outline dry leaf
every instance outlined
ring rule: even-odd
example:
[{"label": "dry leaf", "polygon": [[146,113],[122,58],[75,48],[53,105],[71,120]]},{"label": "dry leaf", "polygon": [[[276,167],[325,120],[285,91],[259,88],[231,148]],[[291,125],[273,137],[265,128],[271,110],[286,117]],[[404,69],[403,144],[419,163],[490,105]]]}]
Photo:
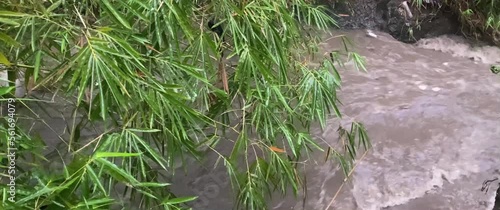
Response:
[{"label": "dry leaf", "polygon": [[142,72],[138,70],[136,70],[136,74],[141,78],[144,78],[145,74]]},{"label": "dry leaf", "polygon": [[146,48],[147,48],[157,53],[161,53],[153,47],[149,45],[145,44]]},{"label": "dry leaf", "polygon": [[271,146],[269,147],[272,151],[280,153],[284,153],[286,151],[282,149],[274,146]]}]

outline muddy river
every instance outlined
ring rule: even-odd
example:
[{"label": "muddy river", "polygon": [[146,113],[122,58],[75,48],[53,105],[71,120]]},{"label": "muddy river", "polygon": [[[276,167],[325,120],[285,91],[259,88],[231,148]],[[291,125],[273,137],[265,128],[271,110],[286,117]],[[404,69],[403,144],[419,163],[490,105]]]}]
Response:
[{"label": "muddy river", "polygon": [[[348,122],[354,119],[365,124],[373,146],[358,162],[351,179],[341,187],[344,177],[336,162],[324,162],[324,154],[318,153],[315,160],[309,160],[306,165],[307,191],[298,198],[274,196],[270,204],[271,209],[280,210],[335,210],[481,210],[492,209],[494,200],[494,189],[486,193],[480,191],[483,181],[500,175],[497,171],[500,167],[500,77],[491,73],[489,69],[491,63],[500,63],[500,50],[492,47],[472,47],[457,37],[446,36],[424,40],[412,45],[401,43],[384,33],[376,32],[377,37],[370,37],[361,31],[334,32],[347,34],[356,45],[355,50],[365,57],[367,64],[367,72],[355,71],[350,64],[341,73],[344,82],[339,96],[343,104],[341,108],[346,115],[342,121],[332,118],[324,130],[314,129],[315,137],[324,144],[336,144],[338,124]],[[174,192],[180,195],[199,195],[199,200],[192,205],[194,210],[231,210],[233,205],[230,185],[222,168],[201,167],[195,162],[184,173],[178,174],[173,181]],[[52,118],[50,123],[61,130],[41,132],[44,138],[50,138],[50,132],[64,132],[64,119]],[[322,44],[323,50],[338,48],[338,39],[333,39]]]},{"label": "muddy river", "polygon": [[[412,45],[398,42],[389,35],[376,31],[377,38],[367,36],[365,30],[344,32],[356,45],[355,50],[366,58],[368,72],[358,72],[349,65],[342,71],[343,81],[340,97],[343,104],[342,109],[346,116],[343,121],[357,120],[364,123],[372,140],[373,148],[359,161],[350,181],[340,188],[343,181],[343,174],[335,163],[322,161],[324,154],[317,154],[317,161],[310,160],[306,167],[307,186],[306,199],[275,196],[270,209],[283,210],[293,209],[320,210],[328,209],[351,210],[484,210],[493,208],[495,188],[487,193],[480,191],[483,181],[500,175],[496,170],[500,169],[500,76],[496,76],[489,71],[490,64],[500,62],[500,49],[492,47],[473,47],[458,37],[446,36],[424,40]],[[174,181],[178,194],[197,194],[200,199],[193,206],[195,210],[228,210],[232,207],[230,183],[224,176],[223,169],[210,170],[202,167],[192,167],[186,175],[179,177]],[[338,119],[332,119],[326,129],[314,131],[316,138],[324,143],[334,144],[337,140]],[[335,49],[338,45],[338,40],[333,39],[321,45],[325,49]],[[338,196],[332,201],[338,190]]]}]

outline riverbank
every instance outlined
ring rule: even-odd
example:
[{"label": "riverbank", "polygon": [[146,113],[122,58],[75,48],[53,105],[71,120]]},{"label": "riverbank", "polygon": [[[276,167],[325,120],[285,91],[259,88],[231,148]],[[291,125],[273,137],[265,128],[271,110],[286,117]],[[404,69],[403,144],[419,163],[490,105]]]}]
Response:
[{"label": "riverbank", "polygon": [[454,34],[463,36],[472,41],[480,40],[493,45],[500,46],[500,5],[492,0],[476,2],[472,0],[462,0],[458,1],[446,0],[378,0],[342,1],[322,0],[321,4],[327,6],[332,10],[341,29],[374,29],[386,32],[401,42],[414,43],[421,39],[435,37],[447,34]]}]

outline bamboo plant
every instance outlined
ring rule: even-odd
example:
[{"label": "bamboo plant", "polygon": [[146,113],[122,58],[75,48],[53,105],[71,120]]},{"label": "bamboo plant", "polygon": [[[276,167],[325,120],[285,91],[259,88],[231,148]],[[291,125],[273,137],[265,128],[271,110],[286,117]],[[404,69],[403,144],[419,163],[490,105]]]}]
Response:
[{"label": "bamboo plant", "polygon": [[[37,93],[47,91],[64,99],[74,107],[72,117],[68,119],[68,136],[63,140],[66,154],[54,159],[43,156],[49,152],[44,142],[27,128],[16,124],[17,165],[15,202],[9,199],[7,144],[9,129],[8,116],[1,125],[2,153],[2,202],[3,209],[97,209],[126,208],[126,204],[113,194],[118,185],[140,209],[190,209],[190,204],[196,197],[177,197],[169,188],[170,183],[160,175],[178,176],[183,174],[176,171],[176,164],[190,158],[200,160],[208,153],[217,154],[232,183],[236,209],[268,209],[267,200],[272,192],[297,193],[303,188],[297,163],[307,158],[310,151],[324,151],[335,160],[339,160],[346,174],[354,160],[359,146],[369,147],[369,142],[362,124],[352,122],[351,130],[341,129],[344,148],[331,148],[310,136],[311,125],[317,122],[324,127],[328,118],[341,116],[336,92],[342,83],[338,69],[343,62],[353,59],[359,67],[364,68],[361,57],[353,52],[333,50],[324,55],[317,53],[321,34],[335,26],[335,22],[324,7],[307,0],[14,0],[2,0],[0,4],[0,63],[9,76],[10,86],[0,89],[3,103],[14,99],[19,107],[43,106],[51,101],[35,100]],[[84,141],[81,137],[82,130],[98,125],[103,128],[93,139]],[[27,95],[23,97],[13,97],[15,79],[24,81]],[[42,166],[46,161],[60,161],[64,165],[58,170],[52,170]],[[223,146],[231,148],[230,152],[219,149]],[[29,114],[19,112],[16,119]],[[321,65],[309,65],[315,60]],[[228,133],[236,134],[234,139]]]}]

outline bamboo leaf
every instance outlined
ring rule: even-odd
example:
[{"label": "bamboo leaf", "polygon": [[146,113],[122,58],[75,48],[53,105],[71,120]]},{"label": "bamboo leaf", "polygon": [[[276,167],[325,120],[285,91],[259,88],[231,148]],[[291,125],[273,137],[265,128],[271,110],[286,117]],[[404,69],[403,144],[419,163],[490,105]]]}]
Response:
[{"label": "bamboo leaf", "polygon": [[10,86],[8,87],[0,87],[0,96],[2,96],[12,92],[15,88],[15,86]]},{"label": "bamboo leaf", "polygon": [[89,175],[89,179],[92,180],[93,183],[96,187],[98,189],[103,193],[106,193],[106,190],[100,178],[95,172],[93,168],[89,165],[86,165],[86,168]]},{"label": "bamboo leaf", "polygon": [[140,129],[130,128],[126,130],[133,132],[146,133],[154,133],[162,131],[158,129]]},{"label": "bamboo leaf", "polygon": [[0,16],[0,23],[2,23],[15,26],[17,27],[21,25],[21,24],[15,21],[10,19],[2,18]]},{"label": "bamboo leaf", "polygon": [[3,10],[0,10],[0,16],[11,17],[24,17],[29,16],[28,14],[16,12]]},{"label": "bamboo leaf", "polygon": [[108,12],[110,12],[113,17],[123,26],[128,29],[130,29],[132,28],[127,20],[117,11],[116,11],[114,6],[107,0],[101,0],[101,1],[104,5]]},{"label": "bamboo leaf", "polygon": [[117,157],[135,157],[141,155],[141,153],[128,153],[110,152],[96,152],[94,156],[94,158],[100,158]]},{"label": "bamboo leaf", "polygon": [[114,204],[112,203],[116,200],[109,198],[99,198],[97,199],[86,200],[83,202],[81,202],[74,207],[75,208],[81,208],[85,207],[87,208],[95,206],[109,205]]},{"label": "bamboo leaf", "polygon": [[101,164],[110,176],[117,180],[133,186],[139,183],[132,175],[119,167],[113,163],[101,158],[96,158],[96,161]]},{"label": "bamboo leaf", "polygon": [[49,14],[60,6],[63,0],[57,0],[57,1],[52,3],[46,10],[46,14]]},{"label": "bamboo leaf", "polygon": [[164,187],[172,185],[169,183],[158,183],[146,182],[142,182],[144,183],[140,183],[135,186],[142,187]]},{"label": "bamboo leaf", "polygon": [[198,198],[197,196],[192,196],[190,197],[183,197],[170,199],[166,199],[166,200],[161,203],[163,204],[170,205],[184,203],[191,201],[192,201]]},{"label": "bamboo leaf", "polygon": [[34,81],[37,81],[38,79],[41,66],[41,61],[42,51],[40,50],[38,50],[35,55],[34,72],[33,71]]},{"label": "bamboo leaf", "polygon": [[4,33],[1,33],[0,31],[0,41],[2,41],[11,46],[16,47],[20,47],[18,46],[22,45],[8,35]]},{"label": "bamboo leaf", "polygon": [[12,65],[7,58],[1,51],[0,53],[0,64],[7,65],[5,66],[10,66]]}]

